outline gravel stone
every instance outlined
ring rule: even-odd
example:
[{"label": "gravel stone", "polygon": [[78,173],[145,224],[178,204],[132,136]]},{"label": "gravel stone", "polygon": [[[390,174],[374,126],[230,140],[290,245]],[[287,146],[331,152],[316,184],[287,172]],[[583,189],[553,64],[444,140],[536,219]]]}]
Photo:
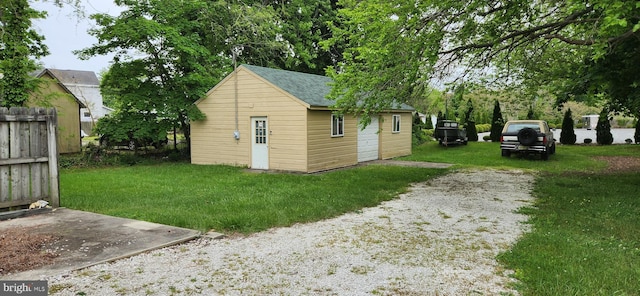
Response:
[{"label": "gravel stone", "polygon": [[462,295],[478,295],[518,294],[511,288],[512,272],[499,265],[494,258],[501,252],[507,251],[527,229],[526,216],[516,212],[519,208],[533,205],[531,193],[534,175],[519,171],[479,170],[475,171],[460,171],[426,182],[412,185],[408,192],[378,206],[323,221],[273,229],[248,236],[219,239],[200,238],[187,243],[88,268],[48,279],[51,295],[171,295]]}]

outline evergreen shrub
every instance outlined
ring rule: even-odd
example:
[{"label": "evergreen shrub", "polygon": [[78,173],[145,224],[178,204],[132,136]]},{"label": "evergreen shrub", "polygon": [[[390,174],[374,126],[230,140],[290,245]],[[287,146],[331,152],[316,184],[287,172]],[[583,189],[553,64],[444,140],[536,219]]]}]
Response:
[{"label": "evergreen shrub", "polygon": [[613,136],[611,132],[611,126],[609,120],[609,111],[605,108],[600,114],[596,128],[596,143],[603,145],[609,145],[613,143]]},{"label": "evergreen shrub", "polygon": [[562,128],[560,138],[560,143],[565,144],[572,145],[576,143],[576,134],[575,134],[573,121],[571,109],[569,109],[564,113],[564,118],[562,124]]}]

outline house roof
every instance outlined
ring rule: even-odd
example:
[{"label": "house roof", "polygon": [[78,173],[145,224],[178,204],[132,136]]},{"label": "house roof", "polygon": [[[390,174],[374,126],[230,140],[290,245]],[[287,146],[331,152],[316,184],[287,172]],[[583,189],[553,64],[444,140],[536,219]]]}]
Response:
[{"label": "house roof", "polygon": [[330,84],[333,80],[329,77],[312,74],[255,66],[251,65],[240,65],[258,75],[278,87],[303,101],[311,106],[320,106],[324,107],[333,105],[334,101],[325,98],[331,90]]},{"label": "house roof", "polygon": [[[86,106],[69,88],[62,82],[58,76],[56,76],[56,72],[53,72],[54,69],[45,69],[40,72],[40,73],[35,76],[39,78],[46,74],[50,75],[52,77],[57,80],[58,84],[68,93],[73,96],[73,97],[80,107],[81,108],[86,108]],[[80,71],[83,72],[88,72],[86,71]]]},{"label": "house roof", "polygon": [[[328,77],[319,75],[269,68],[244,64],[240,66],[245,68],[292,95],[306,103],[312,107],[327,107],[332,106],[335,102],[326,98],[331,90],[332,79]],[[405,104],[401,104],[396,110],[414,110],[413,108]]]},{"label": "house roof", "polygon": [[99,86],[100,83],[96,75],[93,71],[70,70],[50,69],[44,69],[49,71],[53,77],[57,79],[60,82],[64,84],[92,85]]}]

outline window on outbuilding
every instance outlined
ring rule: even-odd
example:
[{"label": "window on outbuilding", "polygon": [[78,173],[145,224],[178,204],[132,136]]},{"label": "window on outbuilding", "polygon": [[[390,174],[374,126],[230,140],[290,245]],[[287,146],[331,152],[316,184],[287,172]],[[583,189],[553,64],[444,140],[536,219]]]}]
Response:
[{"label": "window on outbuilding", "polygon": [[399,115],[393,115],[392,118],[392,126],[393,124],[392,132],[394,133],[398,133],[402,130],[400,130],[401,124],[401,116]]},{"label": "window on outbuilding", "polygon": [[343,115],[332,114],[331,119],[332,117],[331,130],[331,136],[334,137],[339,137],[344,135],[344,119]]}]

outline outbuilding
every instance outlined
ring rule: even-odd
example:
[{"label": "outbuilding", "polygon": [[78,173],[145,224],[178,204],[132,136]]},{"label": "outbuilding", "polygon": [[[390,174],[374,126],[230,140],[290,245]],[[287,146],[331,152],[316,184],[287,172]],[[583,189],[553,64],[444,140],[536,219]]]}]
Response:
[{"label": "outbuilding", "polygon": [[191,122],[191,162],[195,164],[223,164],[248,167],[254,169],[304,172],[309,173],[354,165],[360,162],[397,157],[411,154],[413,108],[404,104],[398,104],[397,108],[386,110],[372,117],[371,123],[363,130],[359,124],[360,118],[354,115],[340,115],[331,108],[334,102],[325,98],[331,89],[331,79],[323,76],[242,64],[208,92],[205,97],[194,103],[205,115],[207,119]]},{"label": "outbuilding", "polygon": [[51,69],[45,69],[34,75],[38,78],[43,79],[43,83],[39,85],[38,89],[30,94],[29,100],[26,106],[33,107],[55,107],[58,115],[57,132],[57,151],[62,154],[80,152],[82,145],[82,136],[80,118],[80,112],[81,108],[86,108],[86,105],[64,84],[58,79],[57,72]]}]

